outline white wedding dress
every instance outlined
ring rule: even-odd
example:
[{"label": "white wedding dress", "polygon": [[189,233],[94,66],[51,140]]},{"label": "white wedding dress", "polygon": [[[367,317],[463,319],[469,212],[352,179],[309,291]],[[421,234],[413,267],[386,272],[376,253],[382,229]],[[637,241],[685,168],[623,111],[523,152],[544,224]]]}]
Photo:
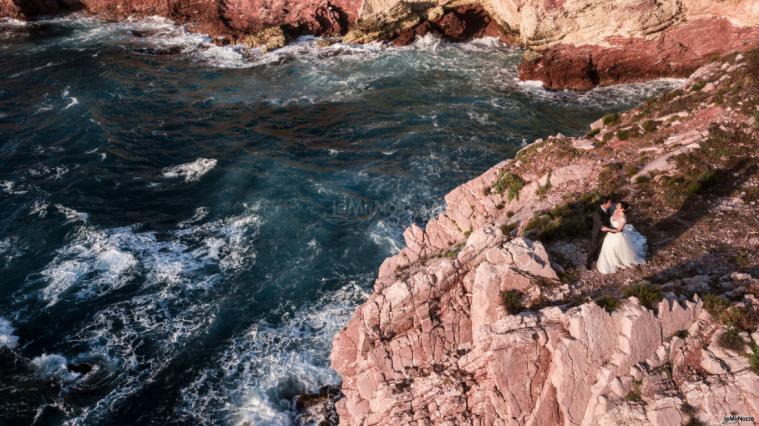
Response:
[{"label": "white wedding dress", "polygon": [[626,219],[623,214],[620,218],[619,216],[612,217],[611,222],[613,227],[618,228],[623,227],[622,232],[614,233],[610,232],[605,236],[597,263],[598,271],[603,274],[614,274],[618,269],[625,268],[645,263],[645,257],[647,241],[645,237],[634,229],[632,225],[626,223]]}]

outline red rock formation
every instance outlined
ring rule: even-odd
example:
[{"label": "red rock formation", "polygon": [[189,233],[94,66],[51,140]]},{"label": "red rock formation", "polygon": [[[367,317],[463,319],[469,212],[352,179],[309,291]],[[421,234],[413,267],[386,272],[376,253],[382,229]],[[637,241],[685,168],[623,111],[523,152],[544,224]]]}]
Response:
[{"label": "red rock formation", "polygon": [[643,81],[661,77],[685,77],[715,57],[729,52],[747,50],[759,44],[759,27],[740,28],[733,25],[725,19],[708,19],[695,21],[663,31],[658,37],[652,39],[615,37],[607,39],[611,46],[587,45],[578,46],[558,45],[550,48],[537,58],[525,61],[519,66],[520,78],[524,80],[541,80],[548,89],[573,89],[586,90],[596,86]]},{"label": "red rock formation", "polygon": [[[410,424],[527,425],[683,425],[695,419],[704,424],[717,424],[732,413],[759,418],[759,371],[750,367],[751,343],[759,340],[756,320],[739,332],[740,340],[728,349],[720,338],[731,326],[722,316],[711,316],[698,295],[716,291],[753,319],[759,312],[759,280],[742,273],[708,276],[682,275],[656,287],[666,297],[645,307],[634,297],[619,300],[619,307],[604,309],[599,302],[575,302],[599,275],[585,270],[568,285],[557,279],[557,269],[543,243],[518,236],[513,227],[529,233],[532,220],[542,218],[545,211],[579,198],[613,179],[604,165],[619,161],[620,170],[659,171],[659,184],[678,173],[678,162],[667,161],[676,155],[700,149],[709,143],[709,128],[741,129],[746,134],[729,143],[743,151],[733,156],[742,163],[756,164],[756,75],[759,71],[759,50],[702,67],[678,90],[642,107],[596,125],[598,132],[585,138],[552,137],[524,148],[514,160],[505,161],[446,195],[446,210],[423,228],[413,225],[404,232],[406,247],[382,264],[371,295],[334,340],[331,359],[333,368],[341,375],[343,397],[336,405],[342,425]],[[661,248],[648,264],[594,291],[610,292],[639,279],[656,275],[654,267],[664,271],[716,269],[683,247],[710,246],[724,237],[723,227],[741,227],[740,235],[755,223],[752,201],[741,201],[741,212],[727,225],[720,211],[721,195],[698,202],[714,206],[705,218],[694,219],[689,225],[712,220],[688,236],[674,231],[683,244],[672,249],[676,259],[668,259]],[[516,198],[494,188],[506,173],[518,174],[523,181]],[[528,310],[515,314],[502,295],[508,290],[519,291]],[[568,221],[577,227],[566,210],[540,230]],[[625,174],[614,189],[644,182]],[[661,218],[672,217],[655,200],[650,207]],[[672,242],[671,235],[650,235],[651,243]],[[742,237],[742,250],[755,250],[759,243]],[[577,252],[579,240],[553,242]],[[636,132],[637,136],[620,139],[621,130]],[[745,189],[723,194],[727,201]],[[755,179],[742,188],[759,185]],[[640,198],[637,211],[646,210]]]},{"label": "red rock formation", "polygon": [[402,31],[390,41],[397,45],[407,45],[414,41],[416,37],[428,34],[434,34],[448,40],[457,42],[486,37],[496,37],[505,42],[514,43],[514,37],[498,24],[480,4],[470,4],[446,11],[441,18],[432,21],[426,20],[414,27]]},{"label": "red rock formation", "polygon": [[717,2],[694,0],[683,4],[679,0],[610,2],[577,0],[471,0],[454,2],[439,0],[425,2],[401,0],[52,0],[0,0],[0,15],[22,19],[73,11],[85,11],[110,19],[119,19],[128,16],[160,15],[189,25],[192,30],[239,39],[278,26],[289,39],[304,34],[335,36],[348,34],[345,41],[358,43],[381,40],[400,45],[411,43],[416,37],[431,33],[453,41],[462,41],[485,36],[494,36],[510,44],[520,44],[541,53],[539,57],[524,62],[520,67],[520,78],[543,81],[549,89],[588,89],[595,86],[637,81],[666,76],[686,76],[715,55],[746,49],[759,42],[759,6],[750,0],[728,0]]},{"label": "red rock formation", "polygon": [[0,16],[29,19],[44,15],[49,15],[77,11],[84,11],[110,19],[119,19],[129,16],[146,16],[155,15],[164,16],[182,23],[190,23],[192,29],[216,35],[238,35],[258,31],[271,26],[284,26],[290,35],[310,34],[319,35],[342,35],[347,29],[349,24],[356,21],[361,0],[273,0],[169,0],[165,1],[147,0],[16,0],[0,0]]}]

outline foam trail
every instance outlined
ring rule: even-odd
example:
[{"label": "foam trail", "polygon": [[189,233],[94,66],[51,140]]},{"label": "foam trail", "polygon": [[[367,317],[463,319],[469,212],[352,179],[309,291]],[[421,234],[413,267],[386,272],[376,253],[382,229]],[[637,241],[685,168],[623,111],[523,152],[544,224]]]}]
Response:
[{"label": "foam trail", "polygon": [[61,213],[66,217],[67,221],[66,223],[70,223],[78,221],[85,223],[87,222],[89,215],[85,213],[80,212],[71,208],[66,207],[60,204],[54,204],[60,213]]},{"label": "foam trail", "polygon": [[176,414],[188,422],[211,423],[217,418],[226,418],[236,424],[264,424],[287,425],[292,424],[295,414],[291,412],[288,400],[293,392],[317,392],[322,385],[339,383],[339,377],[329,366],[329,355],[332,338],[349,319],[356,307],[368,296],[357,282],[353,281],[338,290],[324,295],[314,303],[290,315],[285,314],[281,324],[273,325],[264,321],[255,323],[246,334],[236,338],[216,363],[221,368],[205,369],[190,386],[182,390],[182,403]]},{"label": "foam trail", "polygon": [[64,356],[57,354],[43,354],[32,359],[31,363],[37,371],[37,373],[40,377],[48,379],[59,379],[64,382],[71,382],[82,376],[78,373],[72,372],[67,367],[68,361]]},{"label": "foam trail", "polygon": [[16,189],[17,188],[15,182],[11,181],[0,181],[0,189],[1,189],[5,192],[10,195],[22,195],[27,193],[29,191]]},{"label": "foam trail", "polygon": [[[75,281],[69,292],[75,289],[84,297],[107,294],[122,285],[140,285],[139,294],[106,307],[95,313],[75,337],[90,349],[80,357],[103,360],[107,370],[120,384],[92,406],[70,420],[71,425],[102,423],[116,407],[160,374],[190,339],[205,332],[216,319],[214,305],[202,301],[212,299],[218,282],[247,268],[255,262],[254,239],[258,233],[261,220],[257,210],[259,206],[245,206],[241,214],[203,223],[204,209],[200,210],[196,221],[161,238],[152,232],[138,232],[136,227],[117,228],[102,230],[84,227],[73,241],[59,252],[48,268],[61,268],[72,262],[87,265],[87,278]],[[155,352],[145,355],[141,347],[145,341],[157,342]],[[130,259],[129,266],[125,266],[124,259]]]},{"label": "foam trail", "polygon": [[17,346],[19,338],[12,333],[14,333],[14,329],[12,325],[9,321],[2,317],[0,317],[0,347],[6,347],[10,349],[14,349]]},{"label": "foam trail", "polygon": [[213,169],[218,164],[216,159],[197,158],[195,161],[166,168],[162,171],[165,178],[183,178],[185,182],[195,182],[199,180],[207,173]]},{"label": "foam trail", "polygon": [[[193,278],[194,273],[214,265],[223,273],[232,274],[247,267],[256,259],[251,240],[258,231],[260,218],[251,207],[245,206],[247,213],[193,226],[186,225],[173,233],[169,240],[161,240],[154,232],[137,232],[135,227],[114,228],[103,230],[86,226],[79,228],[70,243],[57,251],[56,257],[39,273],[44,284],[39,296],[50,306],[56,304],[70,292],[74,291],[77,300],[84,300],[105,295],[128,285],[140,275],[146,278],[145,286],[150,287],[162,285],[181,286],[188,288],[207,288],[220,278],[217,274],[208,275],[203,279]],[[202,209],[196,214],[205,214]]]}]

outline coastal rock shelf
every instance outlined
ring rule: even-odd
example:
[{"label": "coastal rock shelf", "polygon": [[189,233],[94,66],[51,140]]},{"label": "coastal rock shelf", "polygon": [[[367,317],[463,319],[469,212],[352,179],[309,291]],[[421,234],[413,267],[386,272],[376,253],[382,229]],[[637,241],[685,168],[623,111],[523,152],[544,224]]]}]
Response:
[{"label": "coastal rock shelf", "polygon": [[239,42],[255,47],[276,48],[301,35],[341,37],[348,42],[388,41],[397,44],[410,44],[416,37],[431,33],[449,40],[460,41],[486,36],[496,37],[512,45],[529,49],[520,70],[520,79],[541,80],[550,89],[588,89],[595,86],[638,81],[667,76],[679,77],[686,76],[717,55],[749,49],[759,43],[759,3],[752,0],[731,0],[716,2],[705,0],[624,1],[549,0],[439,0],[427,2],[402,0],[315,0],[301,1],[221,0],[117,1],[85,0],[66,2],[0,0],[0,17],[29,19],[61,13],[82,11],[110,19],[157,15],[188,24],[191,30],[208,33],[217,37],[219,43]]},{"label": "coastal rock shelf", "polygon": [[[731,56],[697,70],[680,90],[653,99],[637,109],[599,119],[585,138],[554,136],[525,147],[515,156],[446,195],[447,210],[423,228],[413,225],[405,231],[406,247],[382,264],[372,294],[333,341],[332,366],[342,377],[343,398],[336,403],[341,424],[375,424],[680,425],[691,421],[714,425],[730,414],[759,417],[759,280],[737,269],[755,271],[759,238],[754,208],[759,180],[756,168],[759,111],[756,82],[759,71],[759,50]],[[634,222],[647,236],[653,248],[647,265],[607,276],[583,269],[586,220],[600,194],[613,191],[634,203]]]}]

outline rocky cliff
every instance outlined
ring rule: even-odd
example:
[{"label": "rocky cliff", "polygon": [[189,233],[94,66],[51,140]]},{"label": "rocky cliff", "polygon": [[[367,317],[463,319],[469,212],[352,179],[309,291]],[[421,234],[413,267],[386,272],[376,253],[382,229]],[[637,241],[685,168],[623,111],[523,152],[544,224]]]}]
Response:
[{"label": "rocky cliff", "polygon": [[507,43],[529,49],[520,70],[521,79],[541,80],[550,89],[586,89],[599,85],[636,81],[665,76],[686,76],[716,56],[730,52],[748,50],[759,43],[759,3],[754,0],[635,0],[613,1],[589,0],[231,0],[0,0],[0,16],[28,19],[59,13],[83,11],[111,19],[122,19],[129,16],[161,15],[188,24],[191,29],[219,36],[219,42],[242,42],[253,46],[280,47],[289,39],[301,35],[342,36],[349,42],[389,41],[398,44],[408,44],[417,36],[431,33],[456,41],[485,36],[497,37]]},{"label": "rocky cliff", "polygon": [[109,19],[122,19],[132,16],[163,16],[182,23],[188,23],[192,30],[219,36],[229,36],[236,38],[255,33],[273,27],[282,27],[290,35],[295,36],[303,34],[326,35],[340,35],[357,19],[361,0],[160,0],[0,0],[0,15],[20,19],[32,19],[42,16],[73,12],[85,12]]},{"label": "rocky cliff", "polygon": [[[559,135],[538,141],[447,195],[445,212],[422,228],[412,226],[405,231],[406,247],[383,263],[371,295],[333,342],[332,364],[342,377],[343,398],[336,403],[341,424],[679,425],[684,424],[718,424],[731,415],[759,417],[759,280],[759,221],[754,213],[759,201],[758,139],[759,135],[759,49],[745,54],[733,54],[697,70],[682,88],[654,99],[631,111],[602,117],[583,138]],[[634,204],[632,222],[648,237],[651,251],[646,265],[607,276],[583,269],[588,229],[587,216],[598,203],[599,194],[612,192]]]}]

